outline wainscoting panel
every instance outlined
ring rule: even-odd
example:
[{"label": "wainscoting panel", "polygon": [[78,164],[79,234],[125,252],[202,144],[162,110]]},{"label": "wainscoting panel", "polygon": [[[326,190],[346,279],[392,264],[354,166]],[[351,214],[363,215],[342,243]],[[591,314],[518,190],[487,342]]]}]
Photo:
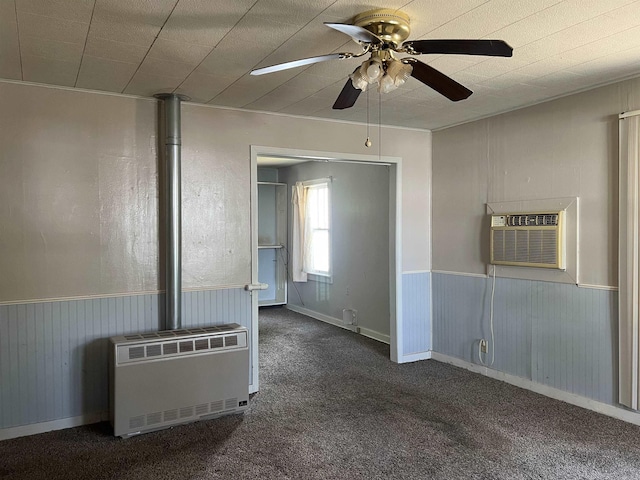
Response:
[{"label": "wainscoting panel", "polygon": [[416,353],[431,351],[431,272],[420,272],[418,273],[403,273],[402,279],[403,337],[403,348],[402,355],[408,355]]},{"label": "wainscoting panel", "polygon": [[[617,293],[612,291],[577,287],[573,285],[545,282],[497,278],[496,283],[494,305],[495,362],[492,369],[531,380],[538,383],[613,405],[617,404]],[[490,311],[492,279],[440,273],[433,273],[433,351],[476,364],[481,363],[478,356],[479,338],[490,339]],[[491,362],[491,349],[485,360]]]},{"label": "wainscoting panel", "polygon": [[532,289],[537,308],[532,323],[533,334],[532,339],[533,361],[532,377],[533,381],[610,404],[617,404],[618,353],[617,312],[617,292],[582,288],[569,285],[537,282]]},{"label": "wainscoting panel", "polygon": [[[139,295],[8,305],[0,305],[0,428],[5,428],[80,416],[108,410],[108,337],[136,332],[155,331],[161,328],[160,322],[163,299],[160,294]],[[236,322],[251,329],[251,296],[241,289],[183,292],[183,324],[185,328]]]}]

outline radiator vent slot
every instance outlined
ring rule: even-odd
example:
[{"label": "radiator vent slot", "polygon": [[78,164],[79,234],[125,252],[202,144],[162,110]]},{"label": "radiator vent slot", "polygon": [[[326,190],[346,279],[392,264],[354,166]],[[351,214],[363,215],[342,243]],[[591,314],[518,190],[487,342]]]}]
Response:
[{"label": "radiator vent slot", "polygon": [[566,268],[565,252],[564,211],[549,213],[526,213],[491,215],[491,264],[506,265],[532,267],[553,268],[562,270]]},{"label": "radiator vent slot", "polygon": [[156,412],[147,415],[147,425],[153,425],[161,423],[162,419],[162,413],[160,412]]},{"label": "radiator vent slot", "polygon": [[206,338],[202,338],[204,339],[199,339],[194,341],[195,349],[196,351],[207,350],[209,349],[209,340]]},{"label": "radiator vent slot", "polygon": [[166,355],[176,354],[178,351],[177,347],[177,343],[173,342],[174,343],[168,343],[163,345],[163,354]]},{"label": "radiator vent slot", "polygon": [[179,349],[181,353],[185,352],[189,352],[193,351],[193,341],[183,341],[179,342]]},{"label": "radiator vent slot", "polygon": [[210,348],[213,349],[217,348],[221,348],[224,346],[223,343],[223,338],[221,337],[214,337],[210,339]]},{"label": "radiator vent slot", "polygon": [[213,412],[218,412],[223,410],[223,406],[224,406],[223,400],[217,400],[219,401],[211,402],[210,407],[210,411]]},{"label": "radiator vent slot", "polygon": [[226,336],[225,339],[225,346],[235,346],[239,343],[238,342],[237,336],[233,335],[235,336]]},{"label": "radiator vent slot", "polygon": [[225,401],[225,410],[234,409],[238,406],[238,399],[236,398],[230,398]]},{"label": "radiator vent slot", "polygon": [[160,344],[154,344],[146,347],[146,351],[147,357],[160,356],[162,353]]},{"label": "radiator vent slot", "polygon": [[180,408],[180,418],[185,418],[194,416],[193,415],[193,407],[191,406],[189,407],[184,407]]},{"label": "radiator vent slot", "polygon": [[208,413],[208,404],[200,404],[195,407],[195,414],[198,416],[200,416]]},{"label": "radiator vent slot", "polygon": [[143,358],[145,357],[145,353],[144,346],[135,346],[137,347],[133,347],[129,348],[129,359],[138,359]]},{"label": "radiator vent slot", "polygon": [[169,422],[174,421],[178,419],[178,411],[177,409],[173,409],[164,412],[164,420],[165,422]]},{"label": "radiator vent slot", "polygon": [[144,414],[139,416],[133,417],[129,419],[129,429],[133,430],[136,429],[143,427],[145,424],[145,418]]}]

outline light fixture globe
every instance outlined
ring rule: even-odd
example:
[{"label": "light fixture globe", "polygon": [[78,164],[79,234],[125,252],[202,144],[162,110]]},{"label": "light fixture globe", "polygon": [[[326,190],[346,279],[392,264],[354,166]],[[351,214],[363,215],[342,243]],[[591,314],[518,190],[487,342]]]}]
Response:
[{"label": "light fixture globe", "polygon": [[363,64],[363,69],[366,63],[366,74],[368,78],[369,83],[376,83],[384,72],[382,63],[379,59],[373,58]]}]

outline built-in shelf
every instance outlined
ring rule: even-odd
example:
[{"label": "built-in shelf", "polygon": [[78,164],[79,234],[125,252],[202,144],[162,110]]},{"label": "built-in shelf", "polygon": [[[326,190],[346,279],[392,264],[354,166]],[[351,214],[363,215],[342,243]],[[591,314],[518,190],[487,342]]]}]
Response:
[{"label": "built-in shelf", "polygon": [[260,181],[256,183],[259,185],[267,185],[280,186],[284,186],[286,187],[287,183],[271,182]]},{"label": "built-in shelf", "polygon": [[259,282],[268,285],[267,289],[259,291],[259,306],[287,304],[287,280],[286,257],[283,253],[285,249],[287,240],[287,183],[270,182],[258,181],[258,278]]}]

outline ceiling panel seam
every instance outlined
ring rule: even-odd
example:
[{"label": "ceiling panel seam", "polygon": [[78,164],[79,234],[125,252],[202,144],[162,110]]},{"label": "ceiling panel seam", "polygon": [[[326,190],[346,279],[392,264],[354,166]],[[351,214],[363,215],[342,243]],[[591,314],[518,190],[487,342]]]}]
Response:
[{"label": "ceiling panel seam", "polygon": [[[262,61],[270,55],[277,51],[278,49],[302,30],[313,22],[328,9],[335,5],[340,0],[337,0],[332,3],[326,7],[290,36],[287,40],[283,41],[281,45],[273,50],[270,54],[266,56],[252,67],[252,70],[256,68]],[[207,101],[206,103],[212,102],[215,98],[223,93],[229,88],[235,84],[240,79],[236,79],[233,83],[229,85],[223,90]],[[242,107],[259,100],[265,96],[271,93],[279,87],[278,86],[266,93],[260,97],[249,102]],[[307,67],[303,69],[296,75],[295,75],[288,80],[287,81],[291,80],[307,70],[311,66],[307,66]]]},{"label": "ceiling panel seam", "polygon": [[[627,7],[629,5],[636,3],[640,3],[640,0],[632,1],[624,5],[606,11],[594,16],[587,18],[582,21],[560,29],[549,34],[517,47],[518,48],[523,48],[527,46],[543,40],[551,36],[565,31],[587,22],[607,15],[614,11]],[[499,31],[524,20],[556,6],[558,2],[519,20],[498,30]],[[594,43],[610,36],[609,34],[607,37],[601,37],[594,41],[583,44],[573,49],[565,50],[557,54],[558,55],[569,52],[578,48],[580,48],[586,45]],[[537,62],[531,62],[524,66],[514,68],[504,73],[505,74],[516,71]],[[487,59],[459,71],[466,71],[492,59]],[[617,32],[611,35],[614,35],[622,32]],[[544,57],[548,59],[552,57]],[[629,28],[635,28],[634,26]],[[602,56],[597,58],[603,58]],[[576,67],[574,66],[570,67],[571,68]],[[545,60],[543,59],[538,61]],[[560,71],[565,69],[561,69]]]},{"label": "ceiling panel seam", "polygon": [[235,23],[220,39],[213,47],[211,50],[192,70],[173,91],[174,94],[191,76],[204,62],[208,57],[217,47],[233,30],[251,11],[260,0],[256,0],[252,5]]},{"label": "ceiling panel seam", "polygon": [[82,66],[85,55],[86,48],[88,41],[89,36],[91,29],[97,0],[94,0],[93,5],[86,36],[80,61],[77,72],[76,77],[74,84],[76,88]]},{"label": "ceiling panel seam", "polygon": [[18,54],[20,62],[21,78],[24,82],[24,72],[23,67],[21,47],[20,36],[20,26],[19,28],[17,9],[16,1],[14,0],[14,10],[16,25],[16,31],[18,46]]},{"label": "ceiling panel seam", "polygon": [[120,93],[124,93],[127,88],[140,69],[163,29],[166,25],[169,19],[175,10],[180,0],[176,0],[176,2],[166,18],[148,49],[138,66],[127,83]]}]

